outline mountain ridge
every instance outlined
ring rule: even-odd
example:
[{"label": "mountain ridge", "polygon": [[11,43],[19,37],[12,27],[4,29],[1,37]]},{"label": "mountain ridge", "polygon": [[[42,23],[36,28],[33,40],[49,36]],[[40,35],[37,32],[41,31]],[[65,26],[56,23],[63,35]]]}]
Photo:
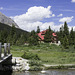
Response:
[{"label": "mountain ridge", "polygon": [[19,28],[19,26],[14,22],[15,21],[10,18],[6,16],[2,13],[0,11],[0,22],[4,24],[6,24],[12,27],[13,24],[16,28]]}]

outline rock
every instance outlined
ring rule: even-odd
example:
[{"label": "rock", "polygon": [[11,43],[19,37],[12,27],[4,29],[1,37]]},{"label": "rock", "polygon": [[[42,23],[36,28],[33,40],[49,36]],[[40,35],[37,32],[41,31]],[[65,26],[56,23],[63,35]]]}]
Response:
[{"label": "rock", "polygon": [[14,66],[12,66],[14,72],[15,71],[21,71],[26,70],[27,72],[30,68],[28,63],[27,62],[29,61],[20,57],[14,57],[13,56],[12,61],[14,64],[16,61],[16,65]]},{"label": "rock", "polygon": [[0,22],[6,24],[10,26],[14,25],[17,29],[18,28],[20,27],[10,18],[6,16],[0,12]]}]

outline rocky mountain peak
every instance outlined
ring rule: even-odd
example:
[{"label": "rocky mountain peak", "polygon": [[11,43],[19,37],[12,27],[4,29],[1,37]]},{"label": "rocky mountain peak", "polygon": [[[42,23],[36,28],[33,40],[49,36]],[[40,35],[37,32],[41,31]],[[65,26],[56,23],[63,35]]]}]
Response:
[{"label": "rocky mountain peak", "polygon": [[0,12],[0,22],[6,24],[10,26],[14,25],[17,29],[18,28],[20,27],[10,18],[6,16]]}]

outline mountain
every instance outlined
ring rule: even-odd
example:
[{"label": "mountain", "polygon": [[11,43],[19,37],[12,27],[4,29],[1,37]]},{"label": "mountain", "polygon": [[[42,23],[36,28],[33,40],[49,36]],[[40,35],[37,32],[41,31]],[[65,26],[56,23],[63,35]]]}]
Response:
[{"label": "mountain", "polygon": [[0,22],[4,24],[6,24],[10,26],[14,25],[17,29],[18,28],[20,27],[10,18],[6,16],[0,12]]}]

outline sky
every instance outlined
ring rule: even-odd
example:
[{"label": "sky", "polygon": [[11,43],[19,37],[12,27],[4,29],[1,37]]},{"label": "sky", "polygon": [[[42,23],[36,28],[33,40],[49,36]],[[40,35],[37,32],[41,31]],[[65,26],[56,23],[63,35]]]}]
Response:
[{"label": "sky", "polygon": [[0,12],[1,12],[5,15],[13,19],[21,29],[25,30],[31,32],[29,31],[35,30],[35,31],[37,30],[37,26],[39,26],[41,31],[46,29],[50,26],[53,31],[58,31],[63,24],[64,26],[64,22],[66,21],[68,25],[70,31],[73,26],[74,31],[75,29],[75,0],[0,0]]}]

